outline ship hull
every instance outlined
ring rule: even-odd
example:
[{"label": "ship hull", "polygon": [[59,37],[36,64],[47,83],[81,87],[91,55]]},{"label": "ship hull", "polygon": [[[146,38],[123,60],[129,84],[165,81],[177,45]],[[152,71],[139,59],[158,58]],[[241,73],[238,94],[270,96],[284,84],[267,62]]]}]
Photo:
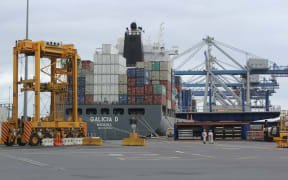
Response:
[{"label": "ship hull", "polygon": [[[137,132],[142,136],[150,136],[152,133],[160,135],[165,135],[167,128],[173,127],[174,122],[174,118],[164,114],[165,108],[160,105],[109,105],[98,104],[100,105],[78,105],[79,116],[83,121],[87,123],[87,136],[95,136],[103,138],[105,140],[119,140],[128,137],[130,132],[132,132],[130,120],[134,114],[136,114],[137,120]],[[65,106],[65,118],[69,117],[71,115],[67,111],[71,110],[72,106]]]}]

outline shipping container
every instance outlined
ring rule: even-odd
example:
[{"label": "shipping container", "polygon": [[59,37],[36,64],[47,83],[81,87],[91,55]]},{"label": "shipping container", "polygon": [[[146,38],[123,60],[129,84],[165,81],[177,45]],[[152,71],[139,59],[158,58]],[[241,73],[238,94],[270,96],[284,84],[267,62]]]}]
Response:
[{"label": "shipping container", "polygon": [[144,95],[145,94],[144,91],[145,90],[144,86],[140,86],[142,87],[136,87],[136,91],[135,89],[136,93],[136,95],[140,96],[138,95]]},{"label": "shipping container", "polygon": [[128,98],[126,94],[125,95],[121,94],[123,95],[119,95],[119,104],[127,104],[128,102]]},{"label": "shipping container", "polygon": [[153,95],[145,95],[144,100],[144,104],[147,105],[152,105],[153,103]]},{"label": "shipping container", "polygon": [[134,68],[128,68],[127,71],[127,77],[130,78],[135,78],[136,76],[136,69]]},{"label": "shipping container", "polygon": [[160,80],[160,72],[158,71],[152,71],[151,74],[151,80],[155,80],[153,81],[157,80],[155,81]]},{"label": "shipping container", "polygon": [[160,71],[160,80],[166,80],[170,82],[171,82],[171,73],[168,71]]},{"label": "shipping container", "polygon": [[153,80],[152,82],[153,86],[155,84],[160,84],[160,81],[159,80],[155,81],[157,80]]},{"label": "shipping container", "polygon": [[127,94],[127,85],[119,85],[119,94]]},{"label": "shipping container", "polygon": [[144,68],[149,71],[152,71],[152,62],[147,61],[149,62],[144,62]]},{"label": "shipping container", "polygon": [[89,104],[89,105],[94,103],[94,95],[85,95],[85,104]]},{"label": "shipping container", "polygon": [[160,71],[167,71],[171,72],[171,67],[172,69],[171,62],[169,61],[161,61],[160,64]]},{"label": "shipping container", "polygon": [[136,104],[136,96],[132,96],[128,95],[128,103],[129,105],[133,105]]},{"label": "shipping container", "polygon": [[145,68],[144,63],[145,62],[136,62],[136,68]]},{"label": "shipping container", "polygon": [[127,89],[127,95],[130,96],[135,96],[136,94],[136,87],[132,87],[128,86]]},{"label": "shipping container", "polygon": [[136,96],[136,104],[139,105],[144,105],[144,95],[142,95],[138,96],[140,95]]},{"label": "shipping container", "polygon": [[150,84],[150,80],[149,79],[141,78],[136,78],[136,86],[144,86],[148,84]]},{"label": "shipping container", "polygon": [[127,84],[127,74],[120,74],[119,77],[119,84],[123,85]]},{"label": "shipping container", "polygon": [[158,95],[166,96],[166,89],[164,85],[153,85],[153,94]]},{"label": "shipping container", "polygon": [[166,97],[162,95],[153,95],[153,104],[158,105],[162,105],[166,106]]},{"label": "shipping container", "polygon": [[150,85],[145,85],[145,95],[153,95],[153,85],[149,84]]},{"label": "shipping container", "polygon": [[160,62],[154,62],[156,61],[152,62],[152,71],[160,71]]},{"label": "shipping container", "polygon": [[131,87],[136,86],[136,78],[130,78],[129,76],[128,81],[128,87],[131,86]]}]

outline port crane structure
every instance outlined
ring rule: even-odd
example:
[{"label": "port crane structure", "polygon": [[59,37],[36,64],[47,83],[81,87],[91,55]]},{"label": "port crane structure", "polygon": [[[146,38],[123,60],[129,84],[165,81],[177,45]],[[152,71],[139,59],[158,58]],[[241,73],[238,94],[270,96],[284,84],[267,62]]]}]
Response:
[{"label": "port crane structure", "polygon": [[[21,146],[28,144],[35,146],[40,144],[42,138],[82,137],[86,136],[86,123],[81,120],[78,116],[77,85],[77,64],[81,61],[73,44],[62,45],[64,44],[54,42],[36,41],[35,42],[26,39],[17,41],[15,46],[13,49],[13,107],[12,118],[8,119],[8,121],[2,123],[2,140],[7,146],[11,146],[15,144],[15,142]],[[34,117],[28,117],[26,121],[23,117],[19,119],[18,108],[18,102],[19,86],[22,85],[21,92],[30,91],[34,92]],[[34,74],[32,79],[22,80],[19,76],[18,58],[20,54],[24,54],[26,56],[33,56],[35,60],[34,64]],[[73,111],[72,116],[65,119],[63,113],[64,105],[64,101],[60,101],[56,103],[56,98],[60,99],[68,92],[67,87],[68,85],[72,85]],[[45,117],[40,117],[40,94],[43,92],[51,92],[51,99],[49,116]],[[50,76],[50,81],[46,82],[40,82],[40,72]],[[45,58],[50,60],[49,65],[40,68],[40,62]],[[67,82],[67,75],[72,75],[72,82]]]},{"label": "port crane structure", "polygon": [[[271,105],[269,98],[276,90],[279,86],[277,81],[277,77],[288,77],[288,66],[278,66],[277,64],[255,55],[218,41],[213,38],[208,36],[198,43],[172,59],[174,62],[179,61],[175,71],[175,75],[179,75],[185,77],[189,76],[193,78],[184,80],[183,87],[191,88],[193,96],[203,97],[203,108],[197,111],[208,112],[219,112],[223,111],[238,112],[265,111],[265,112],[274,111],[280,111]],[[184,65],[189,65],[189,61],[196,65],[199,60],[195,60],[195,55],[200,52],[204,47],[204,62],[189,68],[183,69]],[[239,58],[236,58],[230,54],[230,51],[235,54],[235,52],[245,55],[246,61],[246,65],[241,65]],[[230,50],[229,53],[226,49]],[[252,102],[254,99],[254,105]]]}]

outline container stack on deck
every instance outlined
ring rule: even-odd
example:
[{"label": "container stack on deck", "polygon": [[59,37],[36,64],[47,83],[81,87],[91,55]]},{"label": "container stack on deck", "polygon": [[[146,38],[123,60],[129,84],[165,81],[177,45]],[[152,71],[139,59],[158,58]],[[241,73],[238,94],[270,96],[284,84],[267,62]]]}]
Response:
[{"label": "container stack on deck", "polygon": [[174,76],[175,80],[175,86],[176,92],[175,90],[176,107],[176,111],[181,112],[182,110],[182,81],[181,76]]},{"label": "container stack on deck", "polygon": [[[85,87],[86,81],[85,74],[81,73],[82,71],[82,63],[79,63],[78,66],[78,71],[80,72],[77,79],[77,84],[78,94],[77,92],[78,98],[78,104],[82,105],[85,104]],[[64,103],[67,104],[72,104],[72,76],[70,75],[67,76],[67,82],[70,84],[67,87],[68,92],[64,97]],[[59,101],[58,98],[56,95],[56,101]],[[56,103],[57,105],[57,102]]]},{"label": "container stack on deck", "polygon": [[126,60],[120,55],[119,55],[117,50],[111,45],[107,45],[103,44],[102,47],[102,52],[96,52],[94,58],[94,103],[115,104],[119,102],[119,79],[121,74],[126,74]]},{"label": "container stack on deck", "polygon": [[94,65],[92,61],[82,61],[82,68],[80,74],[80,76],[85,77],[85,104],[93,104],[94,100]]}]

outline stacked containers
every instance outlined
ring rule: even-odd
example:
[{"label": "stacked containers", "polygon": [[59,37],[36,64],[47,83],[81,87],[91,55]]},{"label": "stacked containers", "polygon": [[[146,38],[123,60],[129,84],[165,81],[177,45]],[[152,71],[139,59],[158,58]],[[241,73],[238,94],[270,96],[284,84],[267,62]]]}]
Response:
[{"label": "stacked containers", "polygon": [[82,61],[82,69],[80,75],[84,77],[85,77],[85,104],[93,104],[94,100],[94,65],[92,61]]},{"label": "stacked containers", "polygon": [[181,76],[174,76],[175,80],[175,85],[176,93],[175,91],[176,99],[176,110],[180,112],[182,111],[182,81]]},{"label": "stacked containers", "polygon": [[120,74],[119,77],[119,104],[126,104],[128,103],[127,92],[127,74]]},{"label": "stacked containers", "polygon": [[[94,81],[94,103],[101,103],[110,104],[119,103],[119,91],[120,85],[119,83],[121,74],[126,74],[126,60],[120,55],[115,50],[112,46],[108,45],[102,45],[102,52],[96,52],[94,56],[94,76],[95,74]],[[125,87],[121,86],[121,95],[125,95]],[[120,80],[123,81],[121,85],[125,85],[125,80]],[[121,96],[121,100],[122,98],[125,96]]]},{"label": "stacked containers", "polygon": [[[172,82],[171,75],[171,62],[167,61],[152,61],[148,62],[137,62],[136,67],[143,67],[143,64],[145,69],[151,73],[150,77],[151,75],[150,81],[151,79],[150,85],[146,85],[144,88],[145,95],[144,102],[146,104],[160,104],[166,106],[167,109],[171,109],[175,110],[175,97],[173,97],[175,93],[173,89],[174,89],[174,84],[170,83]],[[162,90],[165,90],[165,93],[162,92]]]},{"label": "stacked containers", "polygon": [[[128,104],[145,104],[145,86],[150,84],[150,72],[143,68],[129,68],[127,71],[128,80],[127,81],[128,86],[127,88],[128,100]],[[144,63],[142,61],[142,63],[144,67]]]}]

